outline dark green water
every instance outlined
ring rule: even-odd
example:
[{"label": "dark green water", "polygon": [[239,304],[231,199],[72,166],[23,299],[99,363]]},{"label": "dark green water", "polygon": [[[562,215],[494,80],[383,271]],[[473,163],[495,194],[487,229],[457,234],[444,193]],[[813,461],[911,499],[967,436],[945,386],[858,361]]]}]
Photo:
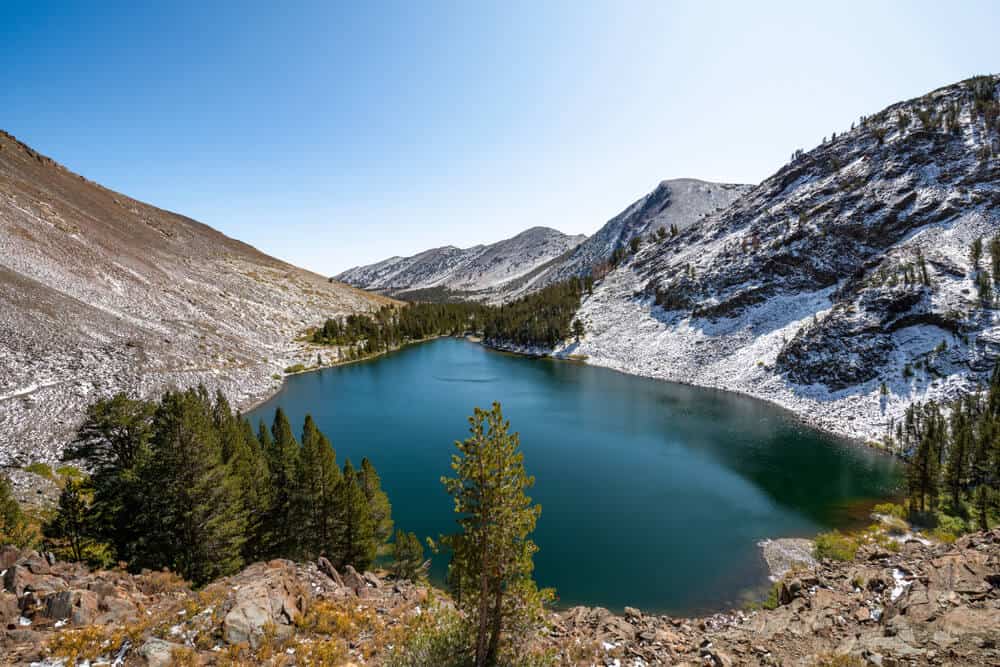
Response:
[{"label": "dark green water", "polygon": [[[639,378],[581,364],[507,355],[462,340],[441,339],[408,347],[378,360],[289,377],[281,393],[249,415],[269,421],[280,404],[298,429],[309,412],[333,442],[340,463],[368,456],[379,470],[398,526],[424,537],[454,530],[453,508],[438,479],[448,472],[454,439],[464,439],[472,409],[499,400],[514,429],[520,432],[527,470],[537,478],[532,495],[544,508],[537,529],[536,577],[540,585],[556,587],[562,605],[587,604],[619,609],[627,604],[652,611],[685,613],[740,605],[746,592],[766,584],[766,570],[756,542],[768,537],[809,536],[823,529],[856,525],[871,503],[894,493],[901,471],[893,460],[802,426],[784,411],[766,403],[728,393]],[[440,582],[446,566],[445,556],[436,557],[432,573]]]}]

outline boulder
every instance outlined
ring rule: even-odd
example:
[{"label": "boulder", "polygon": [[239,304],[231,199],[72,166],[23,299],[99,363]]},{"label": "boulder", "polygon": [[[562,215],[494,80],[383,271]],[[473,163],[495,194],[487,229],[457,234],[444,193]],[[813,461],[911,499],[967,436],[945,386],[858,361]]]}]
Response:
[{"label": "boulder", "polygon": [[343,581],[345,586],[354,591],[357,595],[362,596],[367,588],[367,583],[362,575],[359,574],[350,564],[344,567]]},{"label": "boulder", "polygon": [[0,571],[6,570],[10,568],[22,558],[22,551],[13,545],[5,545],[0,550]]},{"label": "boulder", "polygon": [[363,578],[366,583],[377,589],[382,588],[382,583],[380,579],[373,573],[369,571],[364,571]]},{"label": "boulder", "polygon": [[320,556],[317,562],[318,569],[336,583],[340,587],[344,586],[344,581],[332,564],[326,557]]},{"label": "boulder", "polygon": [[68,590],[46,595],[44,616],[55,621],[62,620],[69,620],[75,625],[87,625],[92,624],[98,613],[98,597],[94,592],[87,590]]},{"label": "boulder", "polygon": [[255,649],[259,646],[266,626],[273,626],[280,636],[291,632],[293,623],[304,611],[311,594],[297,579],[290,563],[281,562],[277,565],[269,564],[266,569],[251,567],[240,576],[242,580],[235,592],[232,605],[223,621],[223,637],[228,644],[246,643]]},{"label": "boulder", "polygon": [[146,664],[150,667],[169,667],[174,663],[173,658],[173,654],[176,649],[183,648],[180,644],[169,642],[155,637],[149,639],[139,648],[138,653],[146,660]]},{"label": "boulder", "polygon": [[131,622],[139,619],[139,610],[135,603],[121,591],[115,590],[111,594],[100,597],[98,606],[99,616],[97,620],[102,624]]},{"label": "boulder", "polygon": [[4,627],[12,623],[16,623],[20,615],[20,610],[17,596],[12,593],[4,591],[0,593],[0,624]]},{"label": "boulder", "polygon": [[[63,579],[45,574],[32,572],[25,564],[17,564],[7,569],[4,575],[4,589],[15,594],[20,597],[27,592],[49,593],[67,590],[68,587]],[[46,562],[45,567],[47,572],[48,566]]]}]

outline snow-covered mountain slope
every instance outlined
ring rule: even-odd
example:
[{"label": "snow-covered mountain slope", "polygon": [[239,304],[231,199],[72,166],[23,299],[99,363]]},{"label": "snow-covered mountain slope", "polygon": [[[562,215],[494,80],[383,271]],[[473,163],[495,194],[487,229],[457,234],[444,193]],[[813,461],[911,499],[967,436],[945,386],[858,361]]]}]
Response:
[{"label": "snow-covered mountain slope", "polygon": [[449,246],[428,250],[410,257],[393,257],[372,265],[355,267],[337,275],[337,279],[360,288],[401,295],[418,290],[438,290],[456,293],[472,293],[497,288],[526,275],[577,246],[586,238],[582,235],[570,236],[550,228],[533,227],[511,238],[487,245],[480,245],[465,249]]},{"label": "snow-covered mountain slope", "polygon": [[576,276],[588,275],[597,266],[609,260],[616,249],[627,247],[632,238],[649,236],[660,229],[672,229],[685,230],[711,214],[720,212],[753,187],[748,185],[715,183],[694,179],[674,179],[660,182],[654,190],[630,205],[626,209],[603,225],[596,233],[581,244],[568,256],[552,264],[532,281],[528,290],[521,288],[519,294]]},{"label": "snow-covered mountain slope", "polygon": [[451,246],[429,250],[412,257],[393,257],[371,265],[353,268],[338,275],[337,279],[359,287],[407,298],[480,300],[493,303],[514,299],[570,277],[587,275],[611,258],[616,249],[627,247],[632,238],[649,236],[661,228],[684,230],[709,215],[723,210],[753,186],[714,183],[693,179],[664,180],[653,190],[607,222],[591,237],[578,236],[568,237],[550,229],[535,227],[501,243],[462,250]]},{"label": "snow-covered mountain slope", "polygon": [[[599,283],[578,314],[588,329],[583,341],[561,349],[588,355],[591,362],[638,374],[749,393],[784,405],[821,427],[855,437],[880,438],[913,400],[950,399],[982,381],[1000,355],[1000,321],[996,295],[1000,254],[992,265],[989,241],[1000,232],[1000,79],[991,77],[968,80],[890,107],[791,162],[726,209],[676,236],[645,247]],[[982,238],[983,252],[977,267],[969,254],[974,240]],[[981,293],[976,284],[981,280],[991,295]]]},{"label": "snow-covered mountain slope", "polygon": [[53,459],[81,419],[84,406],[98,396],[121,390],[151,395],[167,387],[199,384],[223,388],[238,405],[246,405],[279,387],[281,371],[299,349],[292,339],[308,326],[318,324],[330,315],[372,310],[390,301],[286,264],[191,219],[158,209],[104,188],[69,171],[4,133],[0,133],[0,465],[25,460]]}]

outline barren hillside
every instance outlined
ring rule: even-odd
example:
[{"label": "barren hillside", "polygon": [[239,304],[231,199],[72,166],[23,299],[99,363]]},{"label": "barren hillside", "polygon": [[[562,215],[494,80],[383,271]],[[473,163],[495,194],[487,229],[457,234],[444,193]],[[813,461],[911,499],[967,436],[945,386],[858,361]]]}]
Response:
[{"label": "barren hillside", "polygon": [[276,388],[283,368],[297,351],[292,339],[302,330],[332,314],[369,310],[389,301],[279,261],[191,219],[150,206],[97,185],[41,155],[6,133],[0,133],[0,465],[55,457],[77,423],[85,405],[97,396],[124,389],[150,395],[172,385],[183,386],[199,383],[221,388],[245,406]]}]

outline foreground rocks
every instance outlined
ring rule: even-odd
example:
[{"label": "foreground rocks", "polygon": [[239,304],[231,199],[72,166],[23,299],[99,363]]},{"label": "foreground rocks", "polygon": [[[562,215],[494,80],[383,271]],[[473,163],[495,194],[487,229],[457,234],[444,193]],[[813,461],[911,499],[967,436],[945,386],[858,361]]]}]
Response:
[{"label": "foreground rocks", "polygon": [[926,545],[915,540],[904,543],[897,553],[873,546],[862,548],[853,563],[824,563],[790,572],[776,585],[777,608],[770,610],[740,611],[688,619],[646,614],[627,608],[623,617],[604,610],[579,607],[555,615],[550,643],[581,664],[650,665],[654,664],[757,665],[820,665],[841,655],[842,664],[875,665],[1000,665],[1000,530],[961,538],[955,545]]},{"label": "foreground rocks", "polygon": [[[338,571],[327,561],[299,564],[284,560],[259,563],[196,592],[170,573],[148,572],[136,576],[119,570],[91,571],[82,565],[57,562],[44,554],[7,548],[0,551],[4,590],[0,595],[0,652],[5,664],[120,664],[124,665],[231,664],[305,665],[380,664],[393,641],[398,641],[414,623],[452,605],[445,595],[430,588],[347,567]],[[550,627],[535,642],[552,651],[563,665],[977,665],[1000,664],[1000,530],[964,537],[953,545],[930,545],[910,540],[894,552],[873,545],[862,548],[853,562],[794,566],[775,586],[775,608],[723,613],[697,618],[676,618],[627,607],[621,615],[602,608],[576,607],[550,614]]]}]

